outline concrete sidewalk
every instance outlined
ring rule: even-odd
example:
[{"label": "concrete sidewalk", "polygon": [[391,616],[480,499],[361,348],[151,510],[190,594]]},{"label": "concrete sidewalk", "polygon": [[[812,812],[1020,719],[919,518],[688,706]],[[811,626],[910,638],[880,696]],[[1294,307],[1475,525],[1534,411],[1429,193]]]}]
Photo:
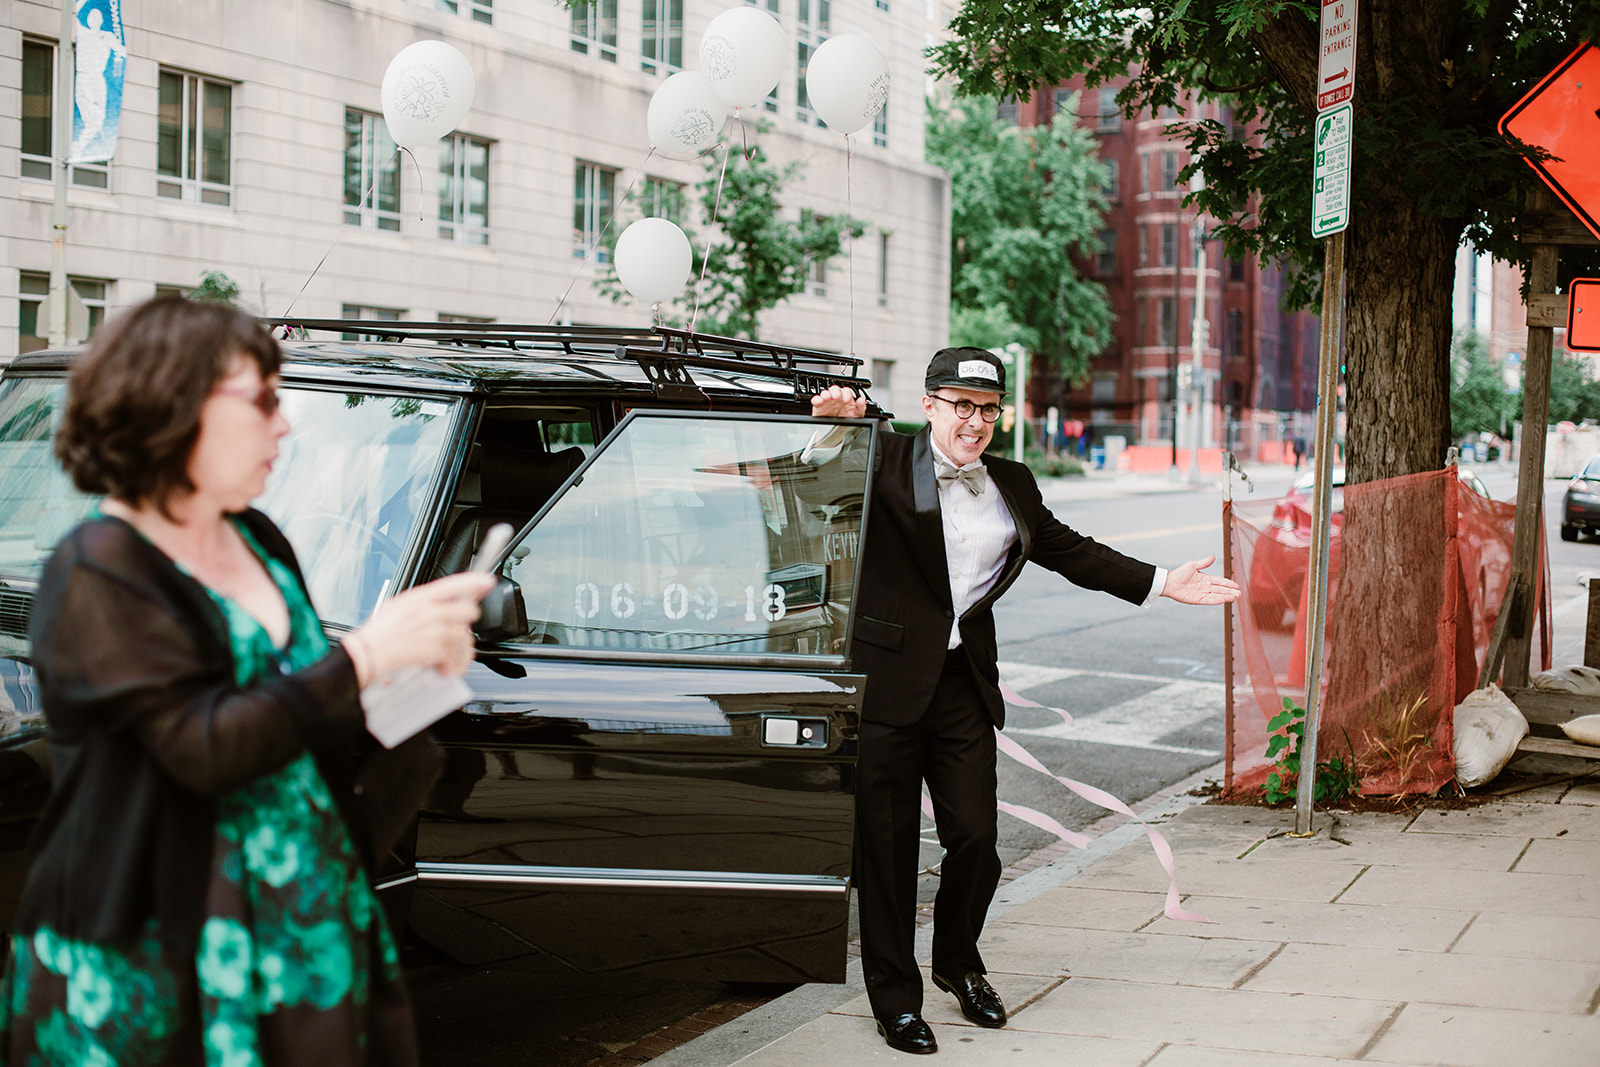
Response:
[{"label": "concrete sidewalk", "polygon": [[[1075,1067],[1313,1067],[1349,1063],[1494,1067],[1595,1067],[1600,1055],[1600,785],[1591,776],[1465,810],[1318,816],[1314,838],[1292,839],[1293,813],[1254,807],[1203,805],[1179,793],[1145,814],[1174,845],[1185,906],[1215,921],[1215,926],[1169,921],[1161,915],[1166,881],[1137,823],[1117,827],[1087,850],[1058,860],[1001,887],[982,942],[992,981],[1012,1012],[1007,1029],[986,1031],[963,1021],[952,998],[928,986],[924,1013],[941,1043],[937,1057],[920,1062],[948,1064],[1071,1064]],[[875,1031],[855,963],[846,986],[805,986],[656,1059],[652,1066],[806,1067],[918,1059],[889,1051]],[[919,930],[919,958],[927,964],[931,930]]]}]

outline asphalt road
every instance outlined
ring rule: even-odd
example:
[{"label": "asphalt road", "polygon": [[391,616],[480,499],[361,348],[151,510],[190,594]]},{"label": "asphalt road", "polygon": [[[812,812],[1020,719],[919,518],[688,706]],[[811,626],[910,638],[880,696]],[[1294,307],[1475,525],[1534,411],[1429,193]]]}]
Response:
[{"label": "asphalt road", "polygon": [[[1068,729],[1053,712],[1013,708],[1007,732],[1053,771],[1109,790],[1131,804],[1218,761],[1222,746],[1222,609],[1192,608],[1161,599],[1149,610],[1073,586],[1048,572],[1032,567],[996,609],[1003,674],[1024,697],[1068,711],[1077,722]],[[575,1067],[626,1048],[646,1035],[732,996],[765,992],[711,983],[578,974],[536,950],[521,956],[467,966],[435,957],[412,955],[409,972],[426,1061],[441,1067],[534,1064]],[[1165,566],[1221,551],[1220,498],[1214,487],[1131,496],[1115,483],[1067,486],[1058,502],[1047,486],[1047,498],[1061,520],[1125,552]],[[999,794],[1003,800],[1047,813],[1070,829],[1081,829],[1106,814],[1054,781],[1001,757]],[[1017,819],[1001,816],[1001,859],[1007,864],[1054,841],[1053,836]],[[924,862],[936,866],[940,852],[930,820],[924,835]],[[925,873],[920,882],[927,900],[937,890],[937,876]]]}]

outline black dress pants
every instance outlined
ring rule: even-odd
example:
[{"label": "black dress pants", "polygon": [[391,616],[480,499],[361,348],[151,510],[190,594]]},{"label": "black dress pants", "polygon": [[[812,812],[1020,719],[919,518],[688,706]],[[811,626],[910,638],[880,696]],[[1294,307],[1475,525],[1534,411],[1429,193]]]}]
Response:
[{"label": "black dress pants", "polygon": [[971,971],[986,972],[976,944],[1002,871],[997,852],[996,749],[992,724],[963,651],[955,649],[947,657],[933,701],[921,719],[908,727],[862,722],[856,792],[857,827],[855,872],[865,982],[874,1013],[883,1019],[922,1009],[922,981],[914,956],[917,881],[920,870],[921,785],[925,779],[933,804],[940,843],[946,851],[936,898],[932,967],[938,975],[954,978]]}]

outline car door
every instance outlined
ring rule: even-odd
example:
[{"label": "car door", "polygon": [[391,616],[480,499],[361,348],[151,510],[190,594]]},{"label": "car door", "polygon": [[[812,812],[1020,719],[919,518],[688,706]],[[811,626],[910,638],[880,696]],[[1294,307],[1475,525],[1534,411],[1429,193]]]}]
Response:
[{"label": "car door", "polygon": [[528,623],[525,634],[481,650],[468,678],[476,699],[434,728],[447,750],[447,769],[419,821],[412,931],[463,959],[487,959],[536,946],[585,971],[640,970],[749,981],[843,980],[853,828],[853,777],[864,678],[848,669],[847,653],[875,436],[872,424],[792,416],[631,411],[514,541],[499,570],[520,590]]}]

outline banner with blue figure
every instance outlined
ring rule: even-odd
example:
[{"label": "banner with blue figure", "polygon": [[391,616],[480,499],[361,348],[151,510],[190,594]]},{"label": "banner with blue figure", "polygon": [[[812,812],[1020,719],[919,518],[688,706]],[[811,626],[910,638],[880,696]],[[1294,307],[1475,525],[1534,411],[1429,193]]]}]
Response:
[{"label": "banner with blue figure", "polygon": [[119,130],[126,62],[126,47],[120,10],[121,0],[76,0],[77,22],[74,55],[74,105],[70,163],[108,162],[114,153]]}]

